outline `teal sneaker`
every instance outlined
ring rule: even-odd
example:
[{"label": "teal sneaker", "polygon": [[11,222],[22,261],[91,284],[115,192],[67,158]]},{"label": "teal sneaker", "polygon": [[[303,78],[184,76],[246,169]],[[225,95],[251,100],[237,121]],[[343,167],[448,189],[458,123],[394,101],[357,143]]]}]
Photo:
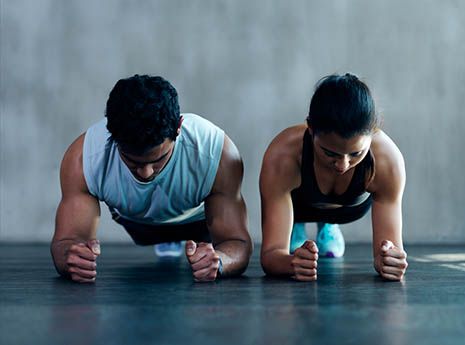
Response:
[{"label": "teal sneaker", "polygon": [[160,257],[178,257],[182,255],[183,253],[183,246],[182,242],[165,242],[167,243],[162,243],[154,245],[154,250],[156,255]]},{"label": "teal sneaker", "polygon": [[322,223],[318,223],[318,232],[316,242],[319,252],[319,257],[328,257],[335,258],[344,256],[345,247],[345,243],[344,238],[338,224],[334,224]]},{"label": "teal sneaker", "polygon": [[297,248],[301,247],[307,239],[307,237],[305,229],[305,223],[295,223],[292,230],[290,244],[290,254],[293,254]]}]

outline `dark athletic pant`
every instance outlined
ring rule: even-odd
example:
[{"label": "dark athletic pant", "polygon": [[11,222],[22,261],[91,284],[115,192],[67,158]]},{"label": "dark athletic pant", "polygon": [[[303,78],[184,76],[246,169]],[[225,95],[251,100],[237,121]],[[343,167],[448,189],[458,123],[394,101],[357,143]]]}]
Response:
[{"label": "dark athletic pant", "polygon": [[196,242],[211,242],[211,238],[209,234],[208,228],[205,220],[185,224],[167,225],[151,225],[134,222],[124,218],[117,214],[114,210],[110,209],[113,220],[124,227],[133,240],[138,245],[150,245],[167,242],[177,242],[185,240],[192,240]]}]

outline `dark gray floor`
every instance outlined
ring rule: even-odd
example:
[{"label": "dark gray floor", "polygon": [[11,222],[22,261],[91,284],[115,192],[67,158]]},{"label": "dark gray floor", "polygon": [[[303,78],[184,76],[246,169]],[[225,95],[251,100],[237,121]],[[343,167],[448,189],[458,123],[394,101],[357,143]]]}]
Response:
[{"label": "dark gray floor", "polygon": [[138,247],[131,245],[109,245],[104,243],[99,261],[98,281],[93,285],[80,285],[57,278],[46,246],[0,244],[0,344],[94,344],[309,344],[465,344],[465,246],[408,246],[410,268],[404,283],[386,283],[375,275],[372,268],[370,247],[365,245],[349,246],[344,259],[320,260],[318,283],[300,283],[289,280],[265,278],[258,263],[258,247],[244,277],[203,284],[193,283],[188,266],[184,259],[157,260],[149,247]]}]

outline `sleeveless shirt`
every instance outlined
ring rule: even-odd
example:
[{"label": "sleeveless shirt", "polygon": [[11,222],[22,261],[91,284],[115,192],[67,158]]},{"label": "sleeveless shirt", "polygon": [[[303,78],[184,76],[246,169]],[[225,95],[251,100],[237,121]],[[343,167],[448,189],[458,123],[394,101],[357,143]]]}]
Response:
[{"label": "sleeveless shirt", "polygon": [[187,113],[182,115],[184,119],[179,136],[176,139],[172,155],[163,170],[152,180],[148,182],[142,182],[136,179],[120,157],[117,145],[112,138],[106,127],[107,119],[103,119],[88,129],[85,135],[83,149],[83,171],[89,193],[105,203],[120,216],[135,222],[150,224],[180,224],[194,222],[205,218],[204,199],[209,195],[215,179],[221,156],[224,140],[224,131],[205,119],[197,115]]}]

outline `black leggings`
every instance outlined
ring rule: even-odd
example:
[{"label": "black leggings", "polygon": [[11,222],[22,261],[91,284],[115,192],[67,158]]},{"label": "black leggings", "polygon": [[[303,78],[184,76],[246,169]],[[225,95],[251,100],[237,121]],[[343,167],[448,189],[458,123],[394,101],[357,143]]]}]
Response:
[{"label": "black leggings", "polygon": [[166,242],[177,242],[185,240],[192,240],[198,242],[211,242],[211,238],[207,227],[206,220],[183,224],[165,225],[150,225],[131,221],[120,216],[114,211],[110,209],[113,220],[124,227],[133,240],[138,245],[151,245]]}]

